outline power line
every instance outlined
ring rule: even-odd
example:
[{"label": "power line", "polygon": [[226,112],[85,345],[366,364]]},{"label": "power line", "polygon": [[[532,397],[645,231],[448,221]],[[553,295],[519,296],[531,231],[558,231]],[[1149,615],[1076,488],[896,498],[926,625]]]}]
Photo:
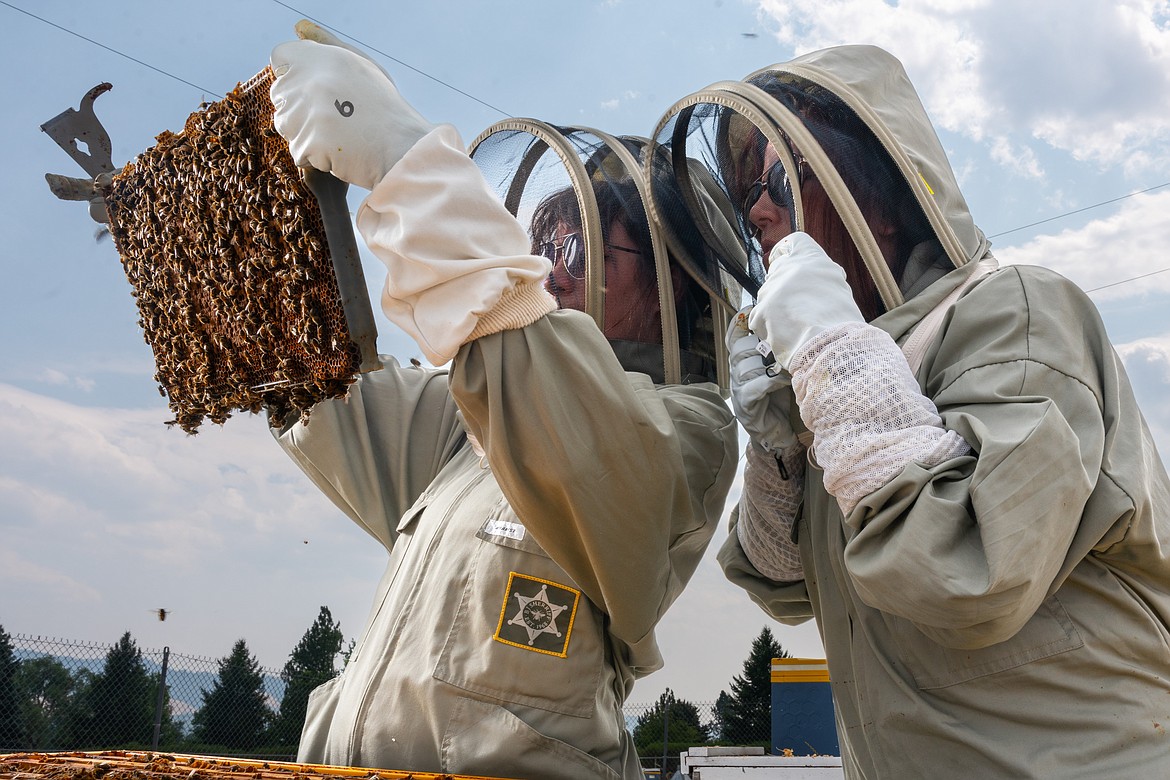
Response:
[{"label": "power line", "polygon": [[376,53],[445,87],[498,113],[507,118],[513,115],[468,93],[401,60],[330,25],[280,0],[271,0],[276,4],[301,16],[356,43],[363,48]]},{"label": "power line", "polygon": [[1090,293],[1116,286],[1147,277],[1170,271],[1170,267],[1150,272],[1093,288],[1085,291],[1086,293]]},{"label": "power line", "polygon": [[1141,190],[1061,214],[1022,226],[988,236],[989,239],[1005,235],[1083,212],[1155,190],[1163,187],[1170,186],[1170,181]]},{"label": "power line", "polygon": [[[336,28],[329,25],[280,0],[271,0],[276,4],[316,23],[352,41],[362,47],[378,54],[506,117],[511,115],[507,112],[468,93]],[[134,57],[16,6],[5,0],[0,0],[0,4],[96,46],[214,97],[222,99],[222,95]],[[1015,228],[991,235],[987,238],[995,238],[1054,221],[1168,186],[1170,181],[1060,214]],[[1085,292],[1094,292],[1169,271],[1169,267],[1097,287]]]},{"label": "power line", "polygon": [[[417,68],[314,17],[280,0],[271,0],[276,4],[316,23],[352,41],[362,47],[378,54],[506,117],[511,114]],[[12,9],[145,67],[221,99],[221,95],[122,52],[13,5],[5,0],[0,0],[0,4]],[[991,235],[987,238],[995,238],[1054,221],[1168,186],[1170,181],[1151,187],[1077,209]]]},{"label": "power line", "polygon": [[4,0],[0,0],[0,4],[42,22],[63,32],[67,33],[149,69],[178,81],[217,98],[222,98],[223,96],[184,79],[174,74],[154,66],[118,50],[94,40],[23,9],[15,6]]},{"label": "power line", "polygon": [[[1170,181],[1124,195],[1061,214],[1003,232],[988,236],[989,239],[1005,235],[1093,209],[1168,186],[1170,186]],[[1086,294],[1095,292],[1170,271],[1170,267],[1146,273],[1089,289],[1085,290]]]}]

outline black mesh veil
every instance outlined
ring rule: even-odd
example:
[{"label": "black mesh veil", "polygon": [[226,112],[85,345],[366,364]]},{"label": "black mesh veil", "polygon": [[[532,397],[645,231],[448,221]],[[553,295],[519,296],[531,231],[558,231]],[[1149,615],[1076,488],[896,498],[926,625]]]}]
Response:
[{"label": "black mesh veil", "polygon": [[[643,153],[648,144],[645,139],[612,136],[594,129],[556,126],[530,119],[509,119],[487,128],[470,146],[469,153],[507,208],[528,229],[532,252],[554,261],[546,286],[561,308],[577,309],[591,316],[605,335],[625,368],[650,374],[657,382],[719,381],[726,388],[726,361],[721,337],[727,316],[679,261],[647,207],[649,189],[644,176]],[[694,245],[702,245],[681,227],[677,232]]]},{"label": "black mesh veil", "polygon": [[[912,248],[933,238],[934,232],[900,169],[872,131],[840,97],[821,86],[778,67],[758,71],[741,82],[719,82],[676,103],[660,121],[654,135],[655,154],[670,160],[674,188],[684,196],[674,199],[665,185],[654,188],[654,209],[668,211],[682,201],[688,217],[703,224],[704,253],[700,265],[737,279],[753,298],[763,278],[768,252],[782,236],[797,229],[810,233],[845,270],[867,320],[903,302],[898,280]],[[725,208],[712,210],[702,195],[712,191]],[[731,307],[742,302],[723,296]],[[662,220],[668,227],[674,220],[663,215]],[[700,182],[696,169],[705,171]]]}]

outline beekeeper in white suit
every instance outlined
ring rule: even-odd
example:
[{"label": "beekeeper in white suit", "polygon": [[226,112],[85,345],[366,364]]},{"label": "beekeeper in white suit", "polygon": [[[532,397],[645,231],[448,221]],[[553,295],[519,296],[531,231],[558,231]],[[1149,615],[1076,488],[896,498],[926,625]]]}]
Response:
[{"label": "beekeeper in white suit", "polygon": [[756,135],[756,165],[745,179],[743,209],[769,265],[755,305],[729,334],[733,363],[732,398],[753,442],[748,446],[744,493],[719,558],[728,576],[778,621],[794,624],[816,616],[827,657],[847,778],[1150,778],[1166,774],[1170,741],[1170,484],[1118,358],[1092,303],[1081,290],[1051,271],[1024,265],[996,270],[986,238],[975,227],[935,133],[899,62],[874,46],[843,46],[805,55],[744,80],[769,98],[782,126]]},{"label": "beekeeper in white suit", "polygon": [[319,403],[308,420],[277,432],[281,444],[332,501],[387,548],[390,558],[368,621],[343,674],[313,693],[298,756],[301,761],[517,778],[640,778],[642,774],[621,707],[635,679],[661,666],[654,626],[687,582],[713,533],[736,467],[735,422],[714,384],[654,385],[648,376],[624,371],[601,330],[582,312],[558,309],[546,286],[553,262],[533,252],[528,235],[489,188],[453,126],[430,124],[405,102],[382,69],[304,21],[297,40],[273,49],[275,124],[298,161],[370,190],[355,219],[367,246],[389,267],[382,302],[388,318],[410,335],[439,370],[396,365],[360,377],[345,400]]}]

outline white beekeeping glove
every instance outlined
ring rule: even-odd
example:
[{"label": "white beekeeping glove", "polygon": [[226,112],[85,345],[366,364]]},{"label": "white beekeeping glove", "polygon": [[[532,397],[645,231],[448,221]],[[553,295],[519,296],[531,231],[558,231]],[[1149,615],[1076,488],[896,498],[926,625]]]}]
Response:
[{"label": "white beekeeping glove", "polygon": [[790,370],[793,388],[803,422],[814,435],[813,455],[824,471],[824,486],[836,499],[847,516],[862,498],[886,484],[912,462],[928,468],[970,452],[970,447],[958,433],[946,430],[933,402],[923,395],[905,357],[888,333],[864,322],[843,272],[808,234],[794,233],[782,239],[772,251],[770,269],[748,324],[770,343],[777,360]]},{"label": "white beekeeping glove", "polygon": [[316,168],[365,189],[372,189],[415,143],[435,127],[402,98],[392,80],[380,66],[315,25],[303,21],[297,25],[297,33],[304,39],[283,43],[274,48],[270,60],[276,78],[269,92],[275,108],[274,127],[288,142],[296,165]]},{"label": "white beekeeping glove", "polygon": [[367,60],[376,66],[388,79],[393,80],[389,73],[370,57],[367,53],[337,37],[332,33],[307,19],[301,19],[293,26],[299,39],[314,41],[318,43],[340,47],[348,50]]},{"label": "white beekeeping glove", "polygon": [[437,365],[450,361],[463,343],[503,330],[524,327],[556,308],[556,301],[542,287],[551,267],[547,259],[531,254],[527,232],[506,209],[469,156],[454,126],[432,125],[401,97],[388,74],[368,57],[312,23],[302,20],[296,28],[301,40],[280,44],[272,53],[271,63],[277,77],[271,89],[276,129],[287,139],[296,164],[330,172],[338,178],[372,191],[357,210],[356,224],[368,247],[389,269],[381,303],[387,317],[416,341],[428,360]]},{"label": "white beekeeping glove", "polygon": [[749,317],[749,328],[770,346],[777,362],[784,368],[789,368],[793,354],[815,336],[828,328],[849,322],[865,322],[855,302],[843,269],[833,261],[813,239],[805,233],[797,232],[785,237],[772,249],[767,277],[758,294],[756,304]]},{"label": "white beekeeping glove", "polygon": [[788,373],[775,364],[770,368],[765,364],[763,352],[759,348],[761,340],[747,329],[749,307],[738,313],[731,323],[726,335],[726,342],[730,358],[730,396],[733,410],[754,446],[766,452],[777,452],[793,444],[797,440],[790,422],[790,415],[795,402]]}]

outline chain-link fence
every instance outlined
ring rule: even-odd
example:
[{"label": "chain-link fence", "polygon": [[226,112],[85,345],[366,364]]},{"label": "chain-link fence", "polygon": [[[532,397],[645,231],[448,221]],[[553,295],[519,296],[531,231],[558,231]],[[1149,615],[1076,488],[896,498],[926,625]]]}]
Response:
[{"label": "chain-link fence", "polygon": [[741,719],[726,700],[714,702],[692,702],[676,698],[668,691],[655,704],[627,704],[624,708],[628,728],[631,732],[643,767],[649,777],[671,778],[679,767],[679,755],[692,747],[717,745],[760,746],[770,753],[770,710],[761,712],[759,718]]},{"label": "chain-link fence", "polygon": [[278,671],[237,660],[237,654],[218,660],[160,650],[138,649],[127,634],[114,646],[19,634],[10,636],[15,666],[15,706],[0,701],[0,752],[20,750],[55,751],[63,750],[150,749],[283,759],[292,759],[301,727],[279,717],[286,684]]},{"label": "chain-link fence", "polygon": [[[277,670],[261,668],[250,658],[241,640],[227,659],[210,659],[162,650],[138,649],[128,633],[114,646],[17,634],[10,637],[15,665],[13,698],[0,697],[0,752],[135,749],[293,760],[304,716],[303,701],[300,708],[286,706],[285,693],[293,687]],[[653,704],[630,704],[624,712],[644,767],[667,778],[677,769],[679,753],[693,746],[718,744],[767,745],[769,725],[766,716],[746,725],[725,702],[690,702],[675,698],[668,690]]]}]

